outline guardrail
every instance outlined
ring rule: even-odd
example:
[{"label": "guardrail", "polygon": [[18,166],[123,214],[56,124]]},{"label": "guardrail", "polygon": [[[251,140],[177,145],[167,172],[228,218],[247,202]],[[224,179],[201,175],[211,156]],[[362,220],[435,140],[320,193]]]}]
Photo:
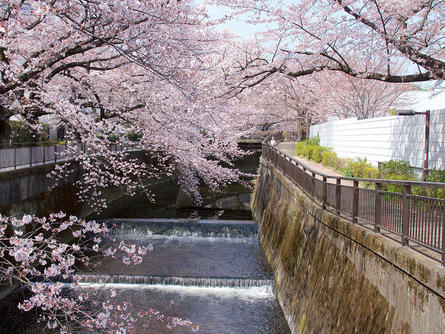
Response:
[{"label": "guardrail", "polygon": [[[378,233],[385,231],[385,235],[392,237],[404,246],[410,246],[428,256],[437,259],[437,256],[432,256],[428,250],[440,255],[442,265],[445,265],[445,200],[435,198],[413,195],[411,191],[412,187],[417,186],[428,188],[445,188],[445,183],[375,179],[368,179],[331,176],[320,173],[306,166],[294,158],[287,155],[271,144],[280,142],[290,139],[282,131],[268,136],[263,143],[262,156],[271,162],[284,173],[301,189],[310,197],[324,208],[355,223],[361,224],[372,229]],[[387,184],[397,184],[403,189],[402,193],[389,192],[384,190]],[[359,187],[360,183],[367,184],[367,188]],[[375,189],[369,189],[369,185],[373,185]]]},{"label": "guardrail", "polygon": [[[82,154],[94,154],[99,153],[96,149],[89,145],[79,142],[68,142],[63,144],[59,144],[36,146],[35,145],[23,146],[25,144],[7,144],[11,147],[0,149],[0,172],[1,172],[40,165],[52,164],[63,161],[68,161],[74,159]],[[115,152],[122,152],[136,148],[120,145],[116,145],[112,144],[110,147],[110,151]]]}]

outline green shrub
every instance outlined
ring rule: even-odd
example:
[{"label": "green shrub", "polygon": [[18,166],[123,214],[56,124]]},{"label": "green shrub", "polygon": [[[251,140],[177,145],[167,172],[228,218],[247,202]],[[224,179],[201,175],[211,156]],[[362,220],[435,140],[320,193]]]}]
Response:
[{"label": "green shrub", "polygon": [[[398,193],[402,193],[403,191],[403,187],[402,185],[390,184],[383,184],[382,187],[383,190],[390,192]],[[409,176],[405,175],[391,174],[385,179],[396,180],[417,181],[419,180],[413,175]],[[412,193],[416,194],[415,193],[415,190],[413,186]]]},{"label": "green shrub", "polygon": [[131,132],[127,134],[128,141],[129,140],[133,142],[137,142],[140,141],[141,137],[142,139],[142,134],[133,132]]},{"label": "green shrub", "polygon": [[341,166],[339,167],[339,171],[343,174],[348,177],[353,177],[352,165],[354,162],[354,160],[349,158],[344,158],[346,159],[340,159],[341,163]]},{"label": "green shrub", "polygon": [[302,156],[308,159],[310,159],[318,163],[322,162],[322,156],[324,152],[328,152],[332,151],[328,148],[319,145],[319,140],[318,136],[307,140],[308,141],[303,141],[296,143],[295,151],[298,156]]},{"label": "green shrub", "polygon": [[332,152],[329,150],[327,151],[322,152],[321,157],[322,160],[321,160],[324,165],[332,167],[335,169],[339,169],[341,164],[340,157],[339,159],[335,152]]},{"label": "green shrub", "polygon": [[306,140],[307,145],[318,146],[320,146],[320,139],[318,133],[317,136],[312,137]]},{"label": "green shrub", "polygon": [[[441,188],[421,187],[416,187],[416,194],[419,195],[437,198],[444,199],[445,199],[445,189]],[[426,177],[426,181],[431,182],[436,182],[445,183],[445,170],[430,170],[427,176]]]},{"label": "green shrub", "polygon": [[389,175],[394,175],[405,176],[407,180],[414,178],[415,178],[415,175],[410,166],[408,161],[398,160],[389,160],[389,161],[381,163],[379,167],[379,177],[383,179],[389,179]]},{"label": "green shrub", "polygon": [[303,156],[304,155],[304,151],[306,146],[306,142],[304,141],[300,141],[302,142],[297,142],[296,145],[296,154],[300,156]]},{"label": "green shrub", "polygon": [[13,120],[8,121],[10,128],[10,139],[12,143],[46,143],[49,139],[49,125],[45,123],[39,122],[40,129],[36,130],[32,129],[28,123],[21,121]]},{"label": "green shrub", "polygon": [[364,178],[365,176],[365,169],[369,168],[373,168],[372,167],[369,163],[367,163],[366,159],[367,158],[363,159],[358,158],[357,160],[350,163],[349,167],[352,173],[352,177],[360,178]]},{"label": "green shrub", "polygon": [[378,170],[370,165],[366,160],[366,158],[362,159],[358,158],[354,160],[352,159],[340,159],[340,163],[339,170],[348,177],[365,178],[378,178]]},{"label": "green shrub", "polygon": [[369,166],[364,168],[363,175],[364,178],[373,179],[377,179],[379,175],[379,170],[377,168],[371,167],[370,168]]},{"label": "green shrub", "polygon": [[118,141],[119,137],[120,136],[116,134],[112,134],[108,136],[108,140],[112,143],[114,143]]},{"label": "green shrub", "polygon": [[311,154],[310,159],[318,163],[319,163],[322,161],[322,157],[323,147],[319,146],[313,146]]},{"label": "green shrub", "polygon": [[[418,181],[418,179],[410,166],[408,161],[398,160],[392,160],[385,162],[381,163],[379,167],[379,178],[383,179],[398,180],[414,181]],[[403,186],[400,185],[390,184],[383,185],[383,190],[391,192],[399,193],[403,193]],[[412,193],[418,195],[425,195],[424,190],[420,187],[413,187],[411,190]]]},{"label": "green shrub", "polygon": [[431,182],[436,182],[445,183],[445,170],[430,170],[426,178],[426,181]]},{"label": "green shrub", "polygon": [[306,145],[304,149],[303,156],[308,159],[310,159],[312,155],[312,153],[313,149],[317,146],[311,145]]}]

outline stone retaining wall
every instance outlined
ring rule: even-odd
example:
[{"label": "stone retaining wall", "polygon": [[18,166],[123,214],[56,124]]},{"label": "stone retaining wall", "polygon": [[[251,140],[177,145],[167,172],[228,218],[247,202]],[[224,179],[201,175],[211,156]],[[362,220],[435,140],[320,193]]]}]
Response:
[{"label": "stone retaining wall", "polygon": [[252,202],[253,214],[259,225],[260,242],[276,276],[276,294],[293,333],[443,333],[445,326],[445,269],[436,262],[369,230],[340,218],[323,210],[306,196],[285,176],[266,160],[261,159],[259,174]]}]

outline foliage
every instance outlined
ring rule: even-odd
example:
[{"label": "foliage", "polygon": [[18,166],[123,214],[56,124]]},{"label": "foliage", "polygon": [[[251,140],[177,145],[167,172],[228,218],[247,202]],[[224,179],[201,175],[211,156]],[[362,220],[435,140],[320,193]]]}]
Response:
[{"label": "foliage", "polygon": [[322,161],[322,156],[324,152],[329,152],[330,149],[319,145],[320,141],[319,135],[311,138],[304,141],[298,142],[296,144],[296,154],[305,157],[305,158],[313,160],[318,163]]},{"label": "foliage", "polygon": [[415,177],[414,173],[409,165],[409,161],[397,160],[388,160],[390,161],[380,163],[379,168],[379,177],[383,179],[390,179],[394,176],[397,175],[405,177],[408,179],[416,178]]},{"label": "foliage", "polygon": [[373,167],[368,166],[364,168],[363,173],[363,177],[365,178],[374,179],[378,179],[379,175],[379,173],[378,169]]},{"label": "foliage", "polygon": [[127,134],[127,138],[132,142],[139,142],[141,139],[142,138],[142,134],[133,132],[131,132]]},{"label": "foliage", "polygon": [[318,163],[319,163],[322,161],[322,157],[323,147],[314,145],[312,149],[311,156],[310,154],[310,159]]},{"label": "foliage", "polygon": [[307,145],[320,146],[320,138],[318,134],[316,135],[318,136],[314,136],[312,137],[307,139],[306,141]]},{"label": "foliage", "polygon": [[[408,181],[420,181],[413,175],[405,175],[391,174],[390,176],[389,174],[389,179],[393,180]],[[402,193],[403,193],[403,187],[402,185],[392,184],[382,184],[382,189],[389,192]],[[410,191],[414,194],[419,194],[417,189],[416,188],[418,187],[413,187]]]},{"label": "foliage", "polygon": [[354,177],[363,178],[364,176],[364,172],[366,168],[369,168],[370,164],[366,162],[366,158],[364,159],[357,159],[357,161],[355,161],[349,164],[347,168],[350,170],[351,176]]},{"label": "foliage", "polygon": [[366,178],[378,178],[379,172],[376,168],[372,167],[365,159],[340,159],[330,148],[324,147],[319,145],[319,139],[317,135],[313,140],[303,141],[296,143],[296,154],[312,160],[318,163],[322,163],[335,169],[340,171],[349,177]]},{"label": "foliage", "polygon": [[31,127],[29,123],[21,121],[13,120],[8,121],[11,130],[10,139],[11,143],[44,143],[48,141],[49,137],[49,125],[45,123],[39,123],[37,128]]},{"label": "foliage", "polygon": [[312,145],[306,145],[304,151],[304,157],[308,159],[311,159],[312,154],[313,150],[317,147],[316,146]]},{"label": "foliage", "polygon": [[[400,160],[391,160],[386,162],[380,163],[379,169],[373,167],[364,159],[340,159],[331,149],[317,145],[316,146],[317,140],[313,142],[307,141],[303,141],[296,143],[296,151],[297,155],[303,156],[318,163],[321,162],[325,165],[332,167],[348,177],[371,179],[381,179],[415,181],[419,181],[409,164],[409,162]],[[417,195],[445,199],[445,189],[438,188],[414,186],[410,189],[412,194]],[[441,170],[431,170],[427,177],[426,181],[433,182],[440,182],[445,183],[445,171]],[[382,190],[390,192],[403,193],[403,186],[394,184],[382,184]],[[365,183],[364,187],[373,187],[373,184]]]},{"label": "foliage", "polygon": [[119,138],[119,135],[115,134],[112,134],[108,136],[108,140],[112,143],[114,143],[118,142]]},{"label": "foliage", "polygon": [[427,177],[426,176],[426,181],[431,182],[436,182],[445,183],[445,170],[438,170],[434,169],[429,171]]},{"label": "foliage", "polygon": [[334,169],[338,169],[338,158],[336,153],[335,152],[325,151],[322,154],[322,164],[326,165],[327,166],[333,167]]},{"label": "foliage", "polygon": [[301,141],[296,143],[296,155],[303,156],[304,156],[304,152],[306,147],[307,146],[306,141]]},{"label": "foliage", "polygon": [[[412,170],[410,166],[408,161],[398,160],[390,160],[386,162],[380,163],[379,168],[379,178],[384,179],[397,180],[418,181],[418,179]],[[389,184],[383,184],[383,190],[391,192],[402,193],[404,188],[401,185]],[[418,187],[413,187],[412,191],[414,194],[419,193]]]},{"label": "foliage", "polygon": [[[445,199],[445,189],[443,188],[421,187],[415,187],[415,193],[418,195],[438,198],[443,199]],[[426,181],[429,182],[436,182],[445,183],[445,170],[436,170],[434,169],[429,171],[427,176],[426,177]]]}]

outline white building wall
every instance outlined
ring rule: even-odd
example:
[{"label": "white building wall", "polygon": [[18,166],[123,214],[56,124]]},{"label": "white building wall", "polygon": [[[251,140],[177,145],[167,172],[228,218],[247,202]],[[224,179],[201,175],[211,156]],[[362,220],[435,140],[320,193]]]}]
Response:
[{"label": "white building wall", "polygon": [[[403,160],[408,161],[412,167],[423,168],[424,155],[425,115],[416,115],[414,116],[390,116],[363,120],[351,119],[333,121],[312,126],[310,130],[311,137],[319,135],[321,145],[333,148],[339,157],[346,158],[366,158],[368,162],[375,166],[380,162],[391,160]],[[445,169],[445,109],[431,111],[430,125],[429,168]]]}]

